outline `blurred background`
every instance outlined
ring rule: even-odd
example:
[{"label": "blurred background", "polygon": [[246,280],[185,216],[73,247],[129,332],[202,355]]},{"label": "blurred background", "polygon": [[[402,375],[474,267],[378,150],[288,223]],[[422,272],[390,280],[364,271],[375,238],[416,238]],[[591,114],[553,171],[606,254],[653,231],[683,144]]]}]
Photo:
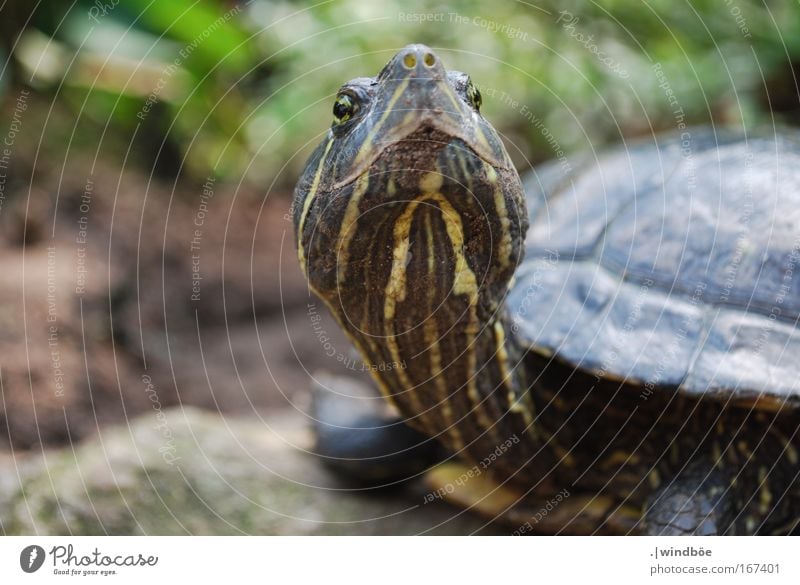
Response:
[{"label": "blurred background", "polygon": [[[306,463],[309,394],[316,372],[351,373],[335,356],[352,352],[332,322],[310,296],[297,269],[289,212],[292,188],[309,153],[330,125],[333,96],[347,78],[375,74],[398,49],[412,41],[430,44],[451,68],[467,71],[483,92],[483,112],[499,130],[521,172],[538,163],[640,135],[707,123],[754,128],[800,124],[800,4],[795,0],[630,0],[503,2],[374,1],[330,0],[314,4],[269,0],[41,0],[37,2],[6,0],[0,6],[0,466],[0,527],[5,532],[280,532],[418,532],[440,523],[453,533],[485,529],[482,525],[455,525],[447,508],[439,516],[406,514],[391,522],[366,519],[390,514],[383,499],[373,499],[367,512],[352,492],[352,509],[342,506],[335,482]],[[203,512],[176,512],[189,501]],[[329,496],[334,512],[318,502]],[[194,468],[198,447],[204,463]]]}]

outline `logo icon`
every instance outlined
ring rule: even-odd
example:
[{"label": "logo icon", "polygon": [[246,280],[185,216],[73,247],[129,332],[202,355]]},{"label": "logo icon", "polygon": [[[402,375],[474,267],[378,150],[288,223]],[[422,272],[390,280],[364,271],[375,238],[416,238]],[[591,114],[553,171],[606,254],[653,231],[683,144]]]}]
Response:
[{"label": "logo icon", "polygon": [[33,573],[40,569],[45,560],[45,551],[41,546],[35,545],[29,545],[23,549],[20,555],[20,565],[23,571],[27,573]]}]

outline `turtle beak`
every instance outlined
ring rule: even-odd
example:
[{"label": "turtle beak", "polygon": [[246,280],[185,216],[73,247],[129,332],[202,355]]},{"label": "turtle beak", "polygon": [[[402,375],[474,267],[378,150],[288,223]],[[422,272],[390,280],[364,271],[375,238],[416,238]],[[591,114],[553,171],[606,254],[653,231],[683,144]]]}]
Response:
[{"label": "turtle beak", "polygon": [[432,49],[422,44],[413,44],[407,46],[396,54],[379,75],[379,81],[386,76],[396,80],[400,80],[408,78],[421,83],[441,81],[446,81],[446,72],[440,59]]},{"label": "turtle beak", "polygon": [[440,58],[428,46],[415,44],[406,47],[397,53],[377,78],[382,88],[375,104],[378,121],[376,128],[382,119],[382,134],[376,144],[395,142],[423,127],[428,126],[447,133],[452,134],[465,125],[465,117],[471,118],[472,114],[468,106],[455,93],[447,78],[447,73]]}]

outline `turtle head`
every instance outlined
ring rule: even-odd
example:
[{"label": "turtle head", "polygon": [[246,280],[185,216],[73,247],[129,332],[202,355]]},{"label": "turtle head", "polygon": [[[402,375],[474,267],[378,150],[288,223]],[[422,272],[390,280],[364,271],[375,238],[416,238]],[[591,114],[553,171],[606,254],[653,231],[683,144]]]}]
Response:
[{"label": "turtle head", "polygon": [[[431,49],[423,45],[410,45],[395,55],[377,76],[355,78],[341,87],[334,100],[332,125],[326,141],[333,141],[321,186],[330,190],[352,182],[365,173],[369,173],[380,159],[394,171],[402,170],[396,165],[403,163],[413,164],[403,170],[433,171],[446,174],[446,169],[438,168],[435,155],[446,147],[468,149],[481,159],[496,167],[511,168],[511,163],[495,130],[480,114],[481,94],[467,74],[445,70],[441,60]],[[404,142],[407,148],[399,152],[391,147]],[[313,180],[313,170],[309,168],[305,180]],[[404,154],[417,154],[417,159],[409,160]],[[436,144],[435,137],[444,141]]]},{"label": "turtle head", "polygon": [[343,85],[334,99],[332,127],[310,158],[295,191],[294,216],[300,261],[314,290],[331,305],[339,305],[342,298],[364,300],[364,295],[384,296],[391,281],[402,277],[414,289],[422,283],[442,296],[460,291],[481,297],[484,291],[491,297],[504,292],[520,258],[527,221],[520,180],[496,130],[480,113],[481,94],[465,73],[446,70],[439,56],[431,48],[417,44],[405,47],[392,58],[376,77],[358,77]]},{"label": "turtle head", "polygon": [[[459,417],[477,417],[473,429],[485,428],[488,419],[471,406],[479,387],[489,393],[507,381],[502,373],[519,371],[510,366],[510,349],[504,345],[504,321],[498,311],[522,255],[527,219],[521,182],[496,131],[480,113],[481,95],[466,74],[447,70],[435,52],[423,45],[409,45],[394,56],[375,78],[357,78],[343,85],[334,101],[332,126],[310,158],[295,191],[293,211],[300,262],[312,289],[327,305],[361,353],[386,397],[420,430],[432,435],[447,431],[453,438],[448,447],[460,449],[455,422]],[[459,395],[448,398],[449,387]],[[522,387],[513,379],[508,385]]]}]

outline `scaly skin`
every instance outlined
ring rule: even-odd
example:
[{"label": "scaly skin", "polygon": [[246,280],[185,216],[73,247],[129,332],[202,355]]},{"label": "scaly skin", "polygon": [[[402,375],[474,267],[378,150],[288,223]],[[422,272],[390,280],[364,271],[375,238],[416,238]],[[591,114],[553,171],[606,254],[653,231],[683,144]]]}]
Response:
[{"label": "scaly skin", "polygon": [[345,85],[337,101],[335,125],[312,156],[295,192],[294,215],[300,261],[312,289],[327,305],[362,354],[382,392],[412,427],[435,439],[468,462],[480,462],[511,438],[519,439],[490,461],[490,478],[521,495],[516,505],[501,511],[512,524],[525,524],[547,498],[565,489],[571,494],[538,530],[570,532],[729,533],[785,532],[794,528],[798,514],[796,408],[767,412],[690,397],[663,388],[642,402],[635,384],[602,379],[533,353],[518,338],[503,303],[522,254],[527,222],[522,185],[496,132],[479,113],[479,95],[463,73],[447,73],[437,55],[422,45],[411,45],[396,55],[376,78],[359,78]]}]

